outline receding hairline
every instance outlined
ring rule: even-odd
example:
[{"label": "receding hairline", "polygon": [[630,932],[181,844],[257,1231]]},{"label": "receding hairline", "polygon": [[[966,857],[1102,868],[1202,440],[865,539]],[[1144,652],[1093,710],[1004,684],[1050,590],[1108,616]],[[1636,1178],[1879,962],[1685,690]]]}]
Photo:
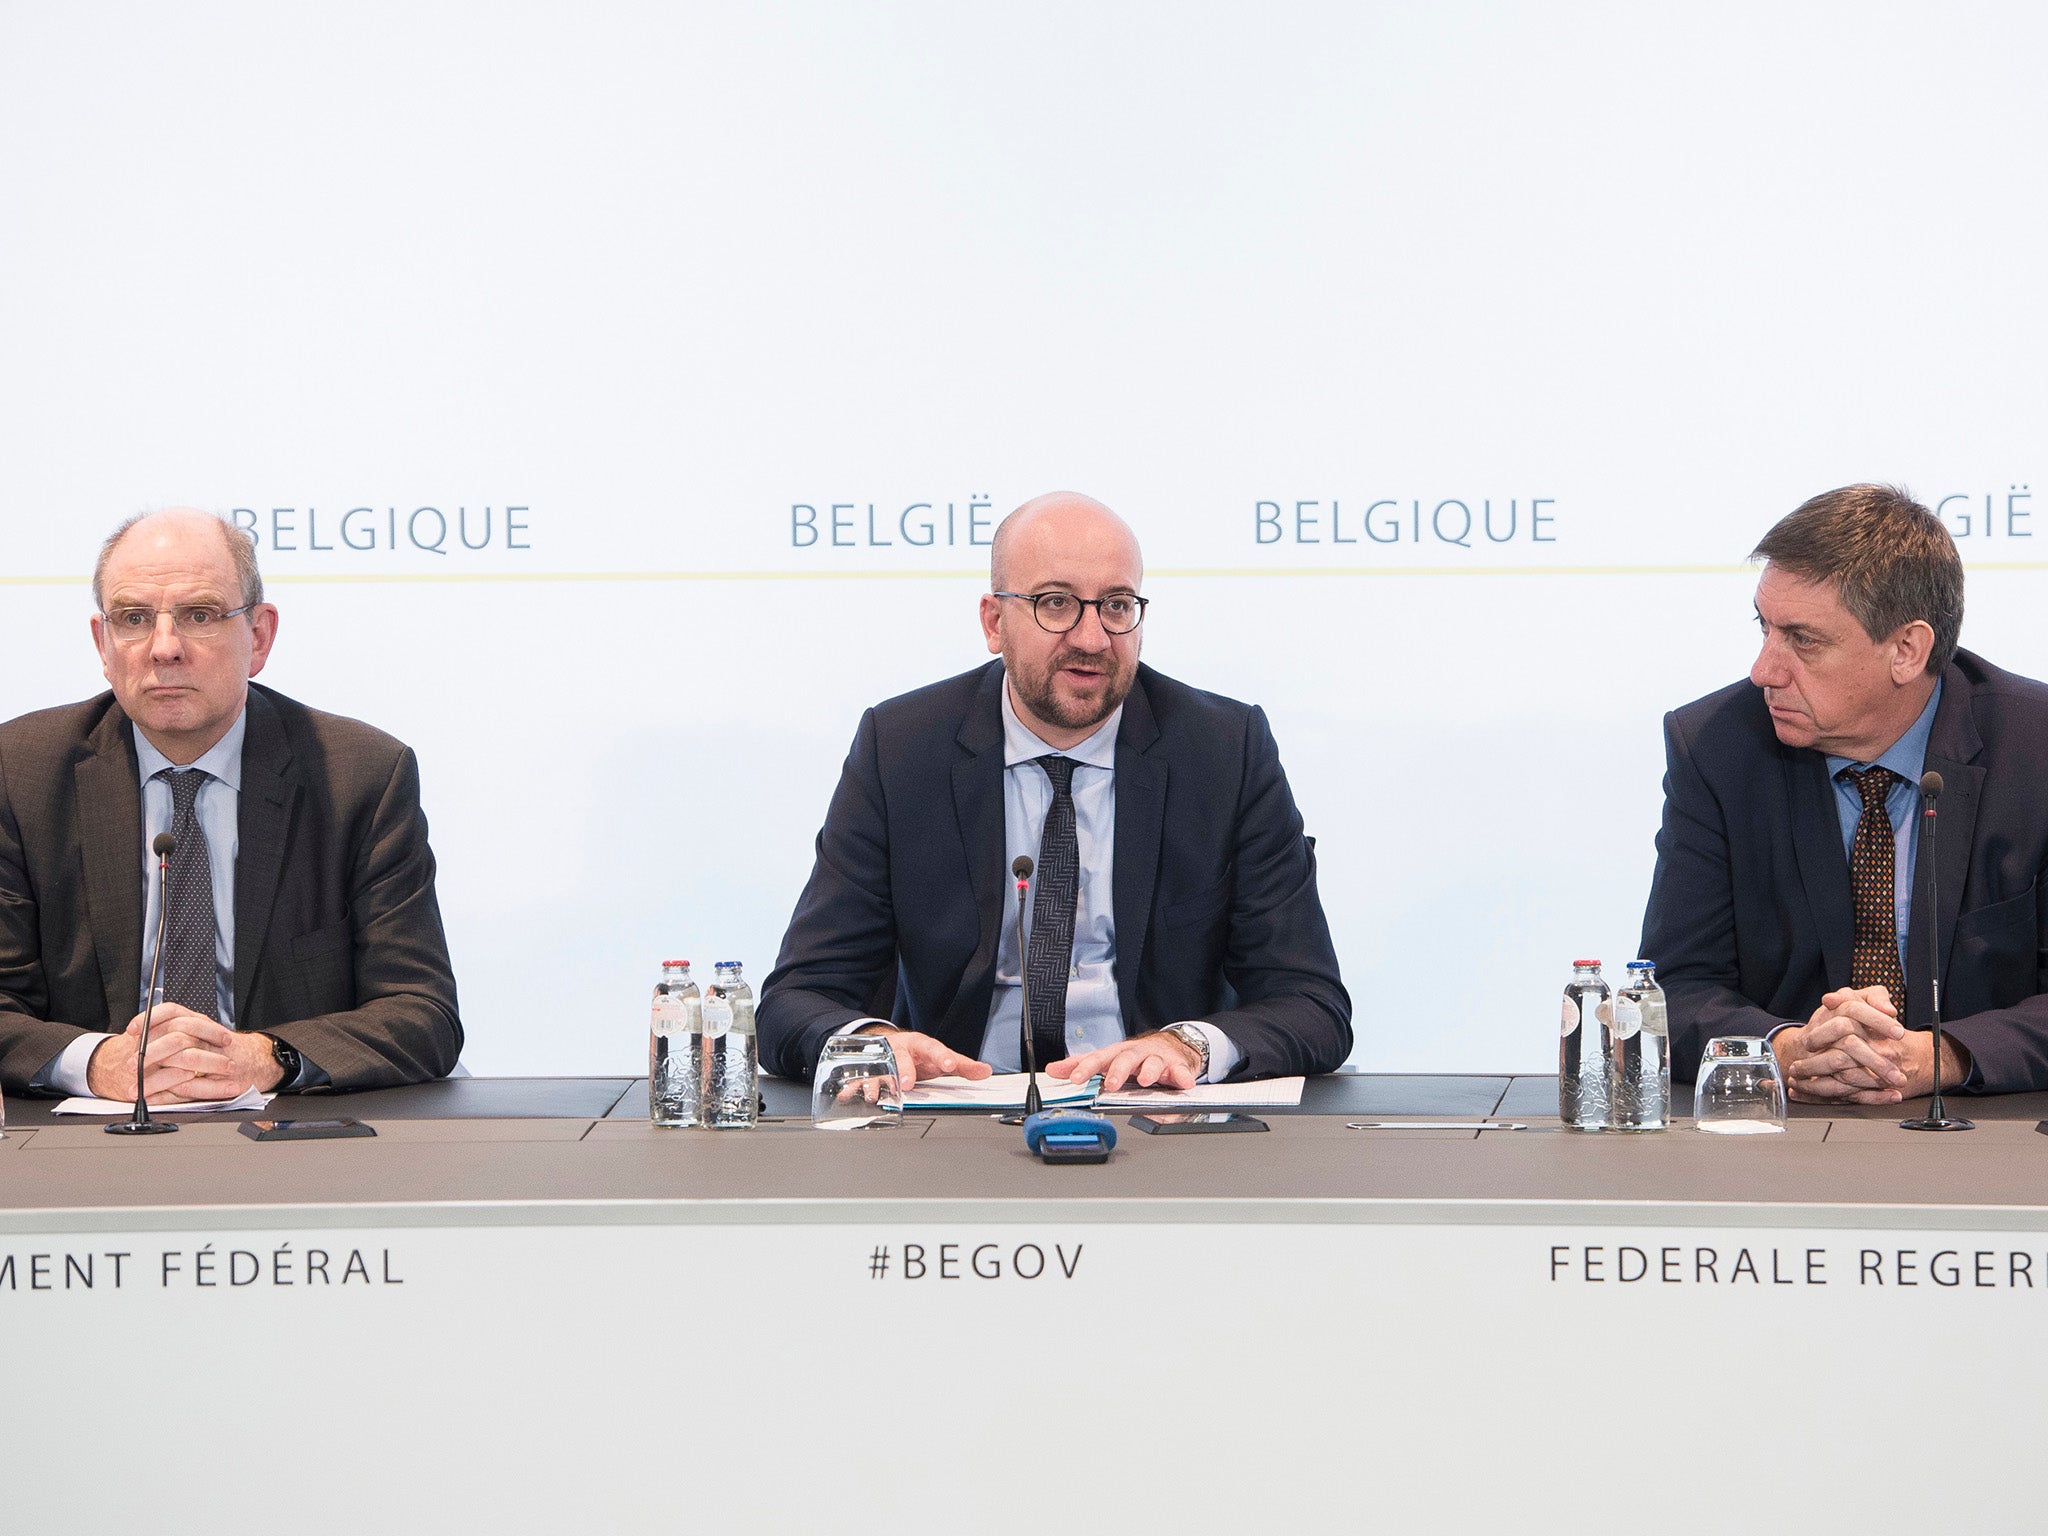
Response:
[{"label": "receding hairline", "polygon": [[255,556],[253,539],[229,519],[203,509],[188,507],[167,507],[133,514],[117,525],[102,543],[92,576],[92,588],[95,606],[103,609],[105,605],[105,576],[112,558],[129,534],[144,523],[160,519],[198,520],[216,525],[221,531],[224,549],[233,568],[243,605],[252,606],[264,600],[262,577]]},{"label": "receding hairline", "polygon": [[1140,576],[1143,569],[1142,548],[1133,530],[1115,511],[1095,498],[1079,492],[1055,491],[1036,496],[1019,505],[1000,522],[991,540],[990,580],[991,590],[1005,590],[1007,583],[1002,573],[1006,553],[1018,530],[1029,525],[1034,518],[1060,508],[1075,508],[1106,521],[1119,530],[1128,541],[1136,557]]}]

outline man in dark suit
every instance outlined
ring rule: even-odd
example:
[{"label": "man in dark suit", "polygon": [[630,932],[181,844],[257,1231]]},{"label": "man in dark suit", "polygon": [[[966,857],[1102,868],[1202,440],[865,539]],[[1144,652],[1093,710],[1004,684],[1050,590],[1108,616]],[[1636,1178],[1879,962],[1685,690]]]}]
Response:
[{"label": "man in dark suit", "polygon": [[152,841],[172,833],[166,937],[144,1081],[151,1102],[229,1099],[249,1089],[369,1088],[438,1077],[455,1067],[462,1039],[412,752],[371,726],[312,710],[248,680],[263,668],[278,630],[247,537],[210,514],[177,510],[132,520],[107,540],[95,575],[92,631],[112,693],[0,724],[0,1083],[11,1092],[133,1097],[143,1008],[162,906]]},{"label": "man in dark suit", "polygon": [[[854,1028],[889,1033],[905,1079],[1019,1069],[1023,978],[1027,971],[1039,1067],[1077,1081],[1102,1072],[1106,1088],[1332,1071],[1350,1052],[1350,1010],[1316,889],[1314,859],[1262,710],[1187,687],[1139,665],[1142,559],[1131,531],[1101,503],[1063,492],[1033,500],[1004,520],[992,541],[992,591],[979,601],[984,641],[1000,662],[877,705],[863,717],[817,844],[817,860],[761,999],[758,1020],[765,1062],[781,1076],[808,1078],[828,1037]],[[1019,953],[1011,868],[1019,854],[1036,861],[1026,953]]]},{"label": "man in dark suit", "polygon": [[[1796,1099],[1887,1103],[1929,1092],[1937,1047],[1943,1083],[1986,1093],[2048,1088],[2048,912],[2040,893],[2048,862],[2048,688],[1957,649],[1963,610],[1963,568],[1947,531],[1933,514],[1893,488],[1861,484],[1815,497],[1771,529],[1754,554],[1766,561],[1754,601],[1764,640],[1750,678],[1667,715],[1666,803],[1640,952],[1657,962],[1670,999],[1674,1071],[1689,1079],[1710,1036],[1768,1034]],[[1925,859],[1920,777],[1930,769],[1942,777],[1935,859]],[[1938,959],[1943,1028],[1933,1036],[1929,944]]]}]

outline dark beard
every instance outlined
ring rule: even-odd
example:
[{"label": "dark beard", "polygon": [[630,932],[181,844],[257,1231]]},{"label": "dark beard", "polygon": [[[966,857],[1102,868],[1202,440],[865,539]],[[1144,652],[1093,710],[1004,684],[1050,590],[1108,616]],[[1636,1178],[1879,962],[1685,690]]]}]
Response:
[{"label": "dark beard", "polygon": [[1052,680],[1066,663],[1077,658],[1075,653],[1063,653],[1054,657],[1042,675],[1030,678],[1015,668],[1009,669],[1009,675],[1019,697],[1032,714],[1065,730],[1083,730],[1099,725],[1117,709],[1127,696],[1135,674],[1135,664],[1111,678],[1097,706],[1076,705],[1062,699],[1053,689]]}]

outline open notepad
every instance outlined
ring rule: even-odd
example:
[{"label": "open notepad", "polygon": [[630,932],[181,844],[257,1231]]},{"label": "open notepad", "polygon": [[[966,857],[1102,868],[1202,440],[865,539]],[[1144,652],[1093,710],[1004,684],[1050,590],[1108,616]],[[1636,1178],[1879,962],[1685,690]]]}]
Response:
[{"label": "open notepad", "polygon": [[[922,1079],[904,1095],[904,1110],[937,1109],[982,1109],[997,1112],[1023,1109],[1027,1081],[1025,1073],[999,1073],[977,1081],[951,1075]],[[1041,1100],[1045,1108],[1084,1104],[1093,1100],[1101,1082],[1099,1077],[1077,1084],[1040,1072],[1037,1076]]]}]

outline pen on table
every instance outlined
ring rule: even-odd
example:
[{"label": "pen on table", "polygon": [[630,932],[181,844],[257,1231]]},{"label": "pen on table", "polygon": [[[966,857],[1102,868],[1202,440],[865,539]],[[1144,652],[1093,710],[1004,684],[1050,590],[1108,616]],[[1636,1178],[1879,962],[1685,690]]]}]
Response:
[{"label": "pen on table", "polygon": [[1347,1122],[1346,1129],[1455,1130],[1506,1130],[1517,1131],[1529,1128],[1523,1123],[1491,1120],[1468,1121],[1383,1121]]}]

